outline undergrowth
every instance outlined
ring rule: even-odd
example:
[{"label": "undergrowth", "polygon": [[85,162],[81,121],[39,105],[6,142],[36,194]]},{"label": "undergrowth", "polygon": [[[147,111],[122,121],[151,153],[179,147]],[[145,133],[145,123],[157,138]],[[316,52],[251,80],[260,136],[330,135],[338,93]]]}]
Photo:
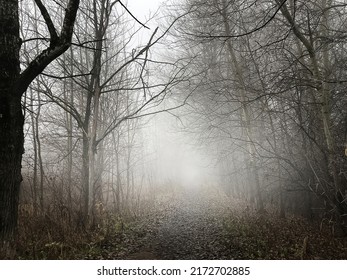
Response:
[{"label": "undergrowth", "polygon": [[328,226],[324,226],[320,227],[318,223],[312,223],[302,218],[294,217],[283,219],[267,214],[263,215],[255,214],[250,215],[234,215],[229,217],[224,220],[224,226],[226,245],[230,251],[230,255],[237,259],[284,259],[288,260],[293,259],[311,259],[315,260],[320,259],[347,259],[347,241],[346,237],[334,237]]},{"label": "undergrowth", "polygon": [[146,226],[141,222],[139,218],[130,217],[124,218],[114,215],[107,218],[109,220],[103,222],[103,224],[88,230],[82,227],[63,221],[57,222],[46,216],[41,217],[29,216],[21,216],[19,220],[19,228],[17,246],[17,259],[120,259],[124,258],[131,253],[136,252],[142,244],[141,240],[145,236]]},{"label": "undergrowth", "polygon": [[[141,251],[144,247],[149,248],[151,243],[155,243],[157,238],[157,230],[172,210],[168,205],[175,204],[171,199],[171,203],[159,203],[156,210],[144,212],[139,216],[130,215],[121,217],[113,214],[108,214],[99,219],[103,222],[91,229],[87,230],[65,217],[41,216],[26,212],[20,212],[17,252],[17,259],[127,259],[133,254]],[[289,217],[285,219],[279,219],[276,215],[269,213],[262,214],[245,212],[228,209],[220,204],[207,202],[205,209],[207,213],[214,212],[207,207],[217,207],[221,212],[210,219],[219,221],[218,234],[218,246],[222,246],[223,259],[339,259],[347,259],[347,239],[334,237],[327,225],[321,226],[317,223],[312,223],[302,218],[296,217]],[[208,216],[202,213],[191,217],[196,217],[196,221],[188,221],[187,223],[199,223]],[[204,255],[194,257],[196,259],[205,259]],[[186,224],[186,230],[190,225]]]}]

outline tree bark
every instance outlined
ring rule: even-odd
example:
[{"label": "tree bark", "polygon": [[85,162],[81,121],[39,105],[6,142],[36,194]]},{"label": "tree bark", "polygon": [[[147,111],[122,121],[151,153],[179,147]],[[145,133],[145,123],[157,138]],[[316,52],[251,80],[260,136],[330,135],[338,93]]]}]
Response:
[{"label": "tree bark", "polygon": [[12,254],[11,249],[17,221],[17,208],[19,196],[19,190],[22,179],[21,174],[21,163],[23,151],[24,140],[23,129],[24,119],[21,107],[21,95],[15,92],[13,88],[20,73],[19,58],[19,53],[21,42],[19,34],[18,4],[16,0],[1,0],[0,3],[0,98],[0,239],[2,243],[0,247],[0,257],[11,257]]}]

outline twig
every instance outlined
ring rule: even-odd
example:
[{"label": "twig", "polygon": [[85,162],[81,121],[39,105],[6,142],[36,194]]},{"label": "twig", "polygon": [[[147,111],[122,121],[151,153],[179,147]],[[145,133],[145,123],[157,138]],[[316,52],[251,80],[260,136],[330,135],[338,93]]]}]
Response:
[{"label": "twig", "polygon": [[130,15],[133,19],[134,19],[141,25],[145,28],[147,29],[151,29],[145,25],[138,20],[129,10],[120,0],[118,1],[121,5]]}]

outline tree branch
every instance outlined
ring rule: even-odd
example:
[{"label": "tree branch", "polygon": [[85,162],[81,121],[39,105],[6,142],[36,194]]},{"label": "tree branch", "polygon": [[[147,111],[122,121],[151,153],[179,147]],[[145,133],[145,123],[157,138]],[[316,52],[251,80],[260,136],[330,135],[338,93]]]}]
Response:
[{"label": "tree branch", "polygon": [[46,24],[48,24],[49,30],[51,36],[50,41],[51,43],[49,47],[41,52],[28,66],[21,74],[18,79],[14,86],[14,90],[18,95],[22,95],[26,90],[32,81],[53,61],[62,54],[70,47],[71,43],[72,35],[80,0],[69,0],[66,10],[61,33],[59,37],[55,38],[56,34],[55,30],[47,11],[40,0],[34,0],[42,6],[40,9],[43,14],[47,13],[45,17]]},{"label": "tree branch", "polygon": [[52,45],[56,44],[59,38],[55,27],[49,14],[46,8],[43,4],[41,0],[35,0],[35,2],[39,9],[44,19],[47,26],[48,30],[50,34],[50,39],[51,45]]},{"label": "tree branch", "polygon": [[[252,34],[262,29],[268,25],[275,17],[281,9],[283,5],[288,1],[286,0],[280,0],[282,1],[281,2],[272,16],[265,22],[261,25],[251,30],[241,34],[233,35],[199,35],[191,34],[189,35],[193,35],[199,38],[203,38],[222,39],[237,38],[247,36]],[[276,2],[280,2],[280,1],[276,1]]]},{"label": "tree branch", "polygon": [[151,29],[145,25],[138,20],[128,9],[120,0],[118,1],[125,10],[129,13],[132,18],[145,28],[147,29]]}]

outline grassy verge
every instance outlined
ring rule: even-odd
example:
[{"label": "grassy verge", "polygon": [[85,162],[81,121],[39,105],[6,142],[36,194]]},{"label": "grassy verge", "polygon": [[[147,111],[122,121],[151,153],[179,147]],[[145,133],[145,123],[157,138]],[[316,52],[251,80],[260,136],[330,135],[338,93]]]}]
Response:
[{"label": "grassy verge", "polygon": [[320,231],[320,225],[310,223],[303,219],[294,217],[286,219],[276,218],[270,215],[260,215],[255,214],[251,215],[234,215],[224,219],[224,231],[226,245],[235,259],[337,259],[347,259],[347,238],[338,238],[334,237],[327,226],[323,226]]}]

